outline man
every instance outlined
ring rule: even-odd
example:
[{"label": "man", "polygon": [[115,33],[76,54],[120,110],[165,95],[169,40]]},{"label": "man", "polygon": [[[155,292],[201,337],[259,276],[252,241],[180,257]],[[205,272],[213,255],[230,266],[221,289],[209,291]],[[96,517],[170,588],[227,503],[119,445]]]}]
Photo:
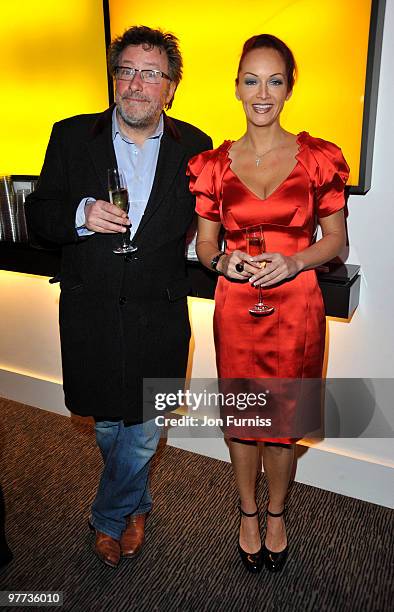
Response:
[{"label": "man", "polygon": [[[182,73],[182,61],[176,38],[171,34],[145,27],[133,27],[111,43],[108,55],[109,70],[116,82],[115,104],[102,114],[76,116],[54,125],[40,178],[35,192],[29,197],[26,208],[28,223],[32,233],[62,245],[60,325],[65,403],[71,411],[80,415],[93,415],[96,422],[96,439],[104,461],[104,467],[91,512],[90,525],[95,531],[95,552],[104,563],[116,568],[121,556],[132,557],[140,550],[144,537],[145,519],[151,508],[148,480],[149,462],[157,447],[159,432],[152,418],[142,412],[142,377],[161,378],[184,377],[186,369],[190,332],[187,308],[187,294],[190,288],[185,269],[185,235],[193,217],[194,201],[189,192],[185,169],[190,156],[212,147],[211,139],[197,128],[166,116],[162,109],[170,107]],[[129,219],[125,212],[108,202],[107,170],[118,167],[126,176],[130,205]],[[112,252],[129,226],[136,251],[127,255],[117,255]]]}]

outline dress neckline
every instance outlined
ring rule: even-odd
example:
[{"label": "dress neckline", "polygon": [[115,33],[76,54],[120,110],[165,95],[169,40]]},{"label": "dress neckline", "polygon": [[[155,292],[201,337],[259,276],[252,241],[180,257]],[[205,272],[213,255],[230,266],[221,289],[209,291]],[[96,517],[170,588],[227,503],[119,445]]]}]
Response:
[{"label": "dress neckline", "polygon": [[296,142],[298,146],[298,150],[295,156],[296,162],[294,166],[290,172],[275,188],[267,197],[263,198],[258,195],[232,170],[231,166],[232,160],[229,154],[232,144],[236,141],[232,140],[226,140],[222,145],[225,149],[226,156],[228,161],[228,168],[233,175],[249,192],[254,197],[262,202],[268,201],[271,197],[275,195],[282,189],[285,184],[291,177],[297,168],[300,163],[298,157],[301,151],[303,144],[302,139],[306,136],[308,136],[308,132],[303,131],[297,134]]}]

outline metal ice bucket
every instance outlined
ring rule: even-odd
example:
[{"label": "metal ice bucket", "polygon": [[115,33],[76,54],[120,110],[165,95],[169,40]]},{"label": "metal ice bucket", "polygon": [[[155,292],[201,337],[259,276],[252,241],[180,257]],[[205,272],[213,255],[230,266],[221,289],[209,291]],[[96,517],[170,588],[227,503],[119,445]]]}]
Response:
[{"label": "metal ice bucket", "polygon": [[23,189],[19,190],[15,193],[13,183],[10,176],[0,176],[0,240],[12,242],[26,242],[28,238],[24,207],[25,197],[32,191],[29,189]]}]

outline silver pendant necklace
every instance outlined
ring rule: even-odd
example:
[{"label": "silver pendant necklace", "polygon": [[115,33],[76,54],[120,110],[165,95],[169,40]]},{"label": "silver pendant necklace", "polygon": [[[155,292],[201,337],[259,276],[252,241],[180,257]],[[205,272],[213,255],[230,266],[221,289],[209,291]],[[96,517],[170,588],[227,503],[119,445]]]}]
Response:
[{"label": "silver pendant necklace", "polygon": [[274,150],[275,150],[287,147],[285,146],[287,145],[279,145],[281,146],[274,147],[270,149],[264,153],[260,155],[255,151],[254,150],[256,167],[259,167],[262,158]]}]

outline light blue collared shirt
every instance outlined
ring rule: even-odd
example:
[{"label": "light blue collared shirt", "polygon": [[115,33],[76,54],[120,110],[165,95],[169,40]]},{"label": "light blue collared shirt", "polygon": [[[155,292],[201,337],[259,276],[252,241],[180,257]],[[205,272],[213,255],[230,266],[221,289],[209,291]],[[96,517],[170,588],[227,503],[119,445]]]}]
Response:
[{"label": "light blue collared shirt", "polygon": [[[164,122],[162,113],[156,131],[140,145],[136,144],[121,132],[117,118],[116,105],[112,117],[112,136],[118,169],[124,172],[129,195],[129,217],[131,221],[130,234],[131,239],[135,235],[147,205],[153,184],[164,126]],[[87,197],[81,201],[76,212],[76,227],[79,236],[89,235],[95,233],[84,227],[85,219],[84,206],[89,202],[94,202],[95,198]]]}]

